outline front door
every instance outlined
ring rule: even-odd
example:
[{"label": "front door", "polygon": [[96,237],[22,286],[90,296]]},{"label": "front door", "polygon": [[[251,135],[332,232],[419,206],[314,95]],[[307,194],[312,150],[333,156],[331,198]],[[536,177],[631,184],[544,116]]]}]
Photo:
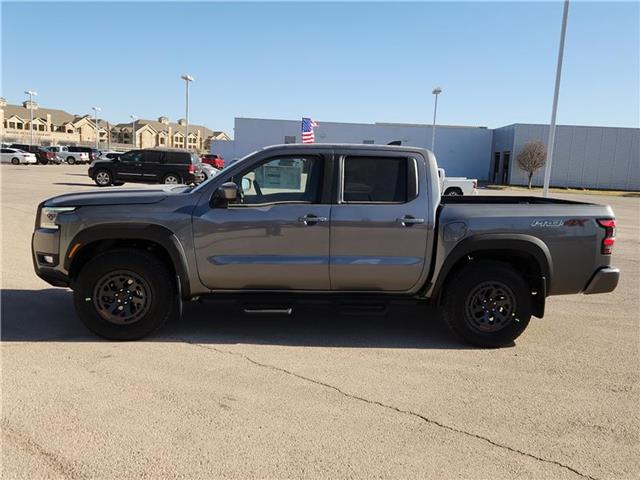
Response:
[{"label": "front door", "polygon": [[118,161],[113,164],[114,175],[116,180],[138,182],[144,181],[143,174],[144,151],[140,150],[133,150],[121,155]]},{"label": "front door", "polygon": [[329,290],[329,241],[331,204],[324,200],[323,183],[325,165],[331,158],[330,151],[316,154],[271,157],[255,162],[230,178],[221,179],[215,183],[232,181],[240,187],[240,197],[235,203],[219,206],[209,206],[209,197],[202,200],[193,218],[194,238],[199,276],[204,285],[215,290],[241,289],[312,290]]},{"label": "front door", "polygon": [[424,159],[420,155],[412,156],[402,152],[377,154],[365,152],[361,155],[351,154],[340,157],[339,171],[338,204],[331,209],[331,255],[330,272],[331,288],[337,290],[374,291],[408,291],[415,287],[427,265],[427,244],[431,220],[427,217],[429,210],[429,198],[426,191],[419,189],[419,176],[426,178]]}]

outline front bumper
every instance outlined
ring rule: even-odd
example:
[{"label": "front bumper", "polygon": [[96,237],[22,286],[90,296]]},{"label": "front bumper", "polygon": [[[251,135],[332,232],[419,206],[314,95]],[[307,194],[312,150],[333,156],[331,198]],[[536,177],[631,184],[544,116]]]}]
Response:
[{"label": "front bumper", "polygon": [[70,286],[70,281],[66,272],[61,264],[59,253],[59,230],[37,228],[34,232],[32,238],[32,257],[35,273],[42,279],[53,286],[62,287],[66,287]]},{"label": "front bumper", "polygon": [[610,267],[603,267],[596,271],[583,292],[585,294],[590,294],[607,293],[612,291],[616,288],[619,281],[620,272],[618,268]]}]

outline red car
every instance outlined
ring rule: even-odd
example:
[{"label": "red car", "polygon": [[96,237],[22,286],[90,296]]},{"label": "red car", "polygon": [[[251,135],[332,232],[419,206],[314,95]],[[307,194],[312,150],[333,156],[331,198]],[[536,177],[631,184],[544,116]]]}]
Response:
[{"label": "red car", "polygon": [[220,169],[224,168],[224,158],[219,155],[215,154],[206,154],[201,156],[201,161],[214,167],[215,168]]}]

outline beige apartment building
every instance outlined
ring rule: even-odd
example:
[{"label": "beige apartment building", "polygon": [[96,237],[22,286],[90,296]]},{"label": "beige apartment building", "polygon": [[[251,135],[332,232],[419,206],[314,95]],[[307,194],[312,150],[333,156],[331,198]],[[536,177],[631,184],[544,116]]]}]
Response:
[{"label": "beige apartment building", "polygon": [[[5,143],[29,143],[33,132],[33,143],[37,145],[81,145],[94,146],[96,141],[96,127],[94,119],[89,115],[74,115],[62,110],[42,108],[35,102],[26,101],[21,105],[9,105],[4,98],[0,98],[0,140]],[[212,130],[202,125],[189,125],[185,140],[185,123],[182,119],[175,123],[169,121],[167,117],[160,117],[157,121],[140,119],[135,122],[113,124],[101,119],[97,121],[100,148],[124,150],[135,148],[165,147],[174,148],[187,148],[201,153],[209,151],[213,140],[230,140],[226,133]],[[29,123],[31,108],[33,112],[33,124]],[[136,131],[132,137],[134,125]]]}]

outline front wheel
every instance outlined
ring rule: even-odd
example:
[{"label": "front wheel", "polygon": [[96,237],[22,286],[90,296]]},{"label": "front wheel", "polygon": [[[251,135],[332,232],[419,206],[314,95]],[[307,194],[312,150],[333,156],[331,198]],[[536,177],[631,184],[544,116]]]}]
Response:
[{"label": "front wheel", "polygon": [[72,165],[76,163],[76,161],[74,157],[72,156],[68,156],[66,160],[68,164]]},{"label": "front wheel", "polygon": [[105,187],[111,185],[113,182],[112,176],[110,172],[106,170],[98,170],[95,175],[94,180],[97,185],[101,187]]},{"label": "front wheel", "polygon": [[15,157],[11,159],[11,164],[14,165],[19,165],[20,163],[20,159]]},{"label": "front wheel", "polygon": [[158,258],[144,251],[131,249],[120,249],[104,253],[93,258],[83,267],[74,283],[74,303],[77,313],[82,321],[91,331],[100,336],[112,340],[135,340],[150,334],[164,324],[171,316],[179,315],[179,298],[169,271]]},{"label": "front wheel", "polygon": [[464,194],[463,193],[460,189],[456,188],[450,188],[445,191],[444,195],[451,196],[461,196]]},{"label": "front wheel", "polygon": [[463,268],[447,284],[443,301],[443,316],[452,333],[467,343],[482,347],[498,347],[512,345],[513,341],[527,328],[531,317],[531,292],[529,286],[519,273],[508,265],[497,262],[485,261],[476,261]]}]

